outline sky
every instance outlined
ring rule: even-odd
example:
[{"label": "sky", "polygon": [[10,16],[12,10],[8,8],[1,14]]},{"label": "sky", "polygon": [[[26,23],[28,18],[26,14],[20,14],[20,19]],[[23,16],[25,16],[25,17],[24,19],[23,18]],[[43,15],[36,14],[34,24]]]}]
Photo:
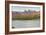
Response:
[{"label": "sky", "polygon": [[24,10],[28,10],[26,11],[31,10],[34,11],[32,10],[39,11],[40,11],[40,7],[25,7],[21,6],[23,7],[17,6],[12,6],[12,9],[11,9],[14,13],[15,11],[20,12],[24,12]]}]

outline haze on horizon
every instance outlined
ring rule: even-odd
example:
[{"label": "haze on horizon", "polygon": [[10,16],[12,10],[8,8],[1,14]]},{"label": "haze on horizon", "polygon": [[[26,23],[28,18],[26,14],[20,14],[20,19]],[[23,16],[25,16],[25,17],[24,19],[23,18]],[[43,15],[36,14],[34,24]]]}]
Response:
[{"label": "haze on horizon", "polygon": [[27,10],[35,11],[39,12],[40,11],[40,7],[25,7],[21,6],[23,7],[17,6],[12,6],[11,8],[12,12],[16,12],[14,11],[19,12],[24,12],[24,10],[29,11]]}]

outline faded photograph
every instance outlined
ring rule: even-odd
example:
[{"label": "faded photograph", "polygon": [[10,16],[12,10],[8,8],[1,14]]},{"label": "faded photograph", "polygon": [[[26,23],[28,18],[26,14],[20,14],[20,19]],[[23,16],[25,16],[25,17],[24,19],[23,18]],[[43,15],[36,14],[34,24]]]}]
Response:
[{"label": "faded photograph", "polygon": [[12,10],[12,28],[33,28],[40,27],[40,7],[28,7],[24,6],[26,7],[22,6],[11,6]]}]

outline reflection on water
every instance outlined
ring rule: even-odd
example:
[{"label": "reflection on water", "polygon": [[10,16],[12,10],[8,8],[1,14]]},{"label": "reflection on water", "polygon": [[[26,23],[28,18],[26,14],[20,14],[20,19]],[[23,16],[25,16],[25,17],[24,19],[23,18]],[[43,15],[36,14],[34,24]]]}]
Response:
[{"label": "reflection on water", "polygon": [[40,25],[40,20],[38,19],[36,20],[12,20],[12,27],[17,28],[28,28],[35,27],[39,27]]}]

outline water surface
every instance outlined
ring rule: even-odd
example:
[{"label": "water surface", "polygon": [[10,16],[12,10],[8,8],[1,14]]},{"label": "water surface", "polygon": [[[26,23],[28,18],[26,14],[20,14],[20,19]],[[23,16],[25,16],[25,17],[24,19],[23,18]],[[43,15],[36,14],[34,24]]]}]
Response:
[{"label": "water surface", "polygon": [[38,19],[34,20],[12,20],[12,27],[17,28],[28,28],[35,27],[39,27],[40,25],[40,20]]}]

